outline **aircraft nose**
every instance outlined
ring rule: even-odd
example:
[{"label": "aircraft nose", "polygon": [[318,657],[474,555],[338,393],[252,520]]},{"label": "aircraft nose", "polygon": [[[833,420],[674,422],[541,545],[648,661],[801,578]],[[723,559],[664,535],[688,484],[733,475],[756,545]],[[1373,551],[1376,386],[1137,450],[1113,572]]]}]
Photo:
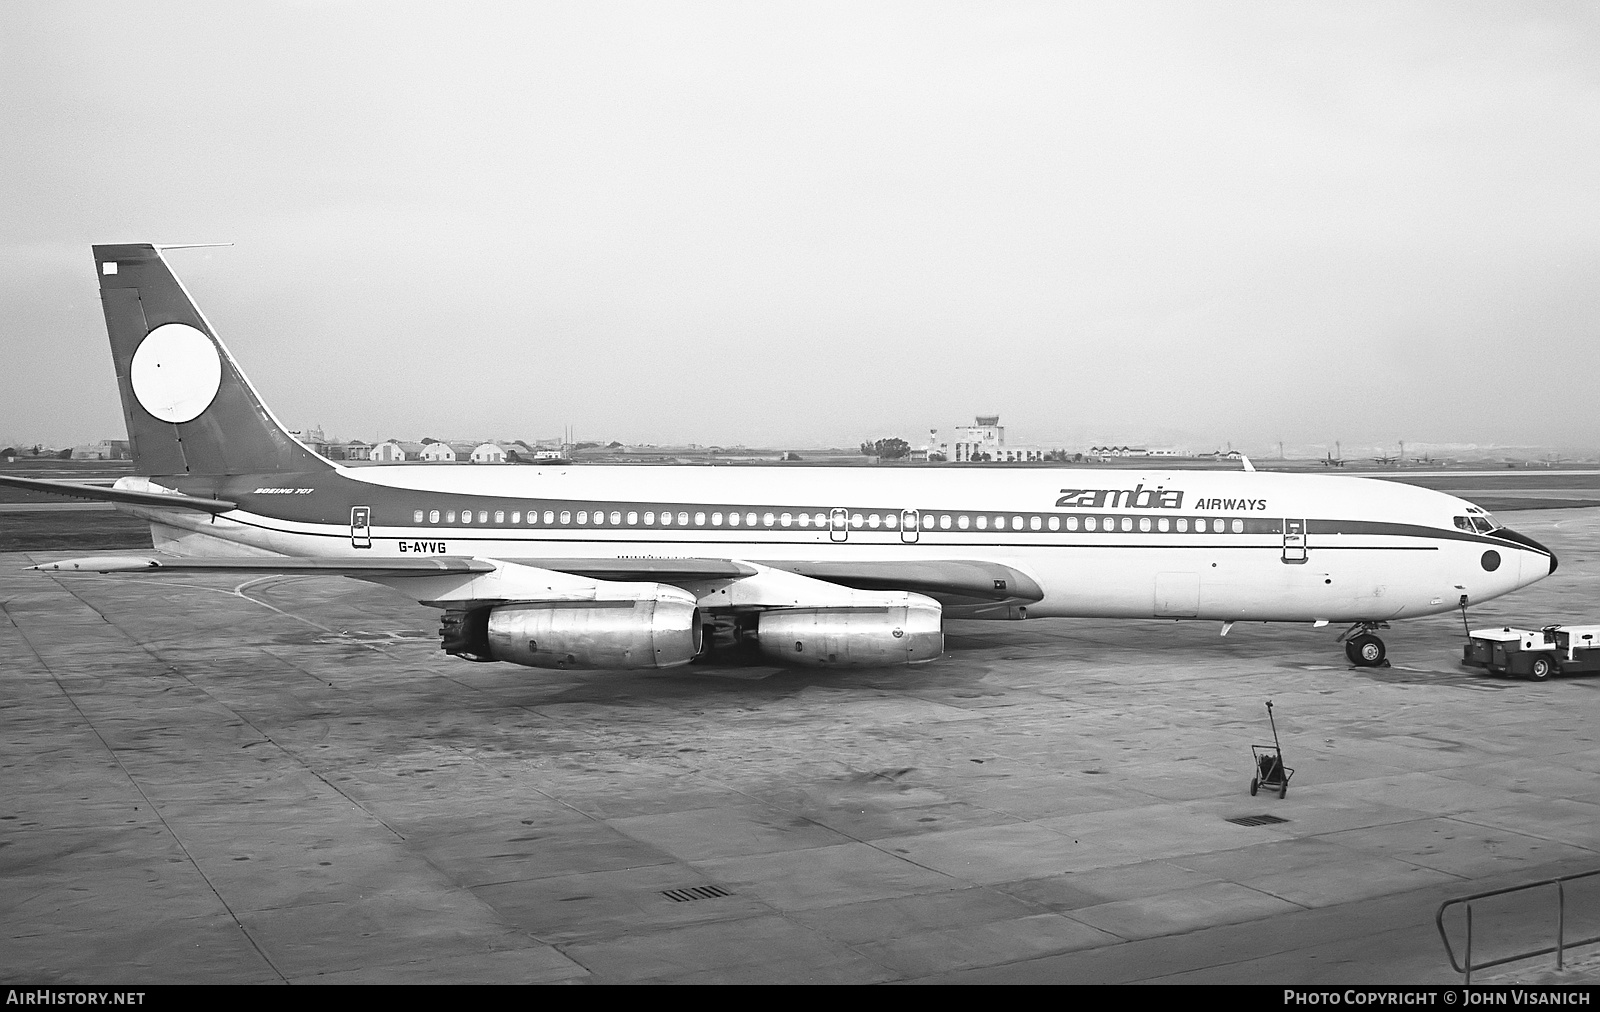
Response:
[{"label": "aircraft nose", "polygon": [[1546,556],[1549,561],[1549,570],[1547,575],[1552,574],[1558,569],[1558,560],[1552,551],[1540,543],[1531,538],[1506,528],[1503,528],[1493,532],[1493,536],[1516,543]]}]

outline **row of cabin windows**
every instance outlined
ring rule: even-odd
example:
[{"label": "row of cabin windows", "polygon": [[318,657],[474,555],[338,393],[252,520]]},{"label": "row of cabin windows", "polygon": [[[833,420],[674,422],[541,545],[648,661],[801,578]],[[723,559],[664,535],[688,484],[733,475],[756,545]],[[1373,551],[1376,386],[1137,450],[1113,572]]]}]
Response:
[{"label": "row of cabin windows", "polygon": [[[1020,516],[923,513],[920,520],[921,529],[1042,530],[1092,531],[1206,533],[1244,533],[1244,523],[1242,519],[1130,516],[1053,516]],[[763,513],[713,512],[709,514],[710,526],[721,526],[829,528],[829,513]],[[640,526],[641,514],[637,511],[543,511],[541,524],[551,526]],[[900,514],[850,513],[848,523],[852,528],[895,529],[902,523]],[[691,514],[686,511],[645,511],[641,517],[643,526],[691,526]],[[426,522],[457,524],[457,510],[427,510]],[[693,526],[707,526],[707,512],[693,512]],[[526,513],[527,525],[540,525],[542,516],[536,510]],[[474,524],[474,511],[461,510],[459,524]],[[501,526],[507,522],[506,511],[493,511],[493,523]],[[490,511],[476,511],[477,524],[490,524]],[[509,523],[522,524],[523,512],[511,511]],[[424,523],[424,510],[413,513],[413,523]]]}]

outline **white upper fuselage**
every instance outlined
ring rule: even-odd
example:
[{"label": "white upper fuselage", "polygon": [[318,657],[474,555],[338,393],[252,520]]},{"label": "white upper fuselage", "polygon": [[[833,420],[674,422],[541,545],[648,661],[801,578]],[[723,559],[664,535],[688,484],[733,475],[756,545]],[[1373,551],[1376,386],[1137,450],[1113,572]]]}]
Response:
[{"label": "white upper fuselage", "polygon": [[[289,555],[343,558],[431,555],[501,559],[694,558],[778,563],[801,561],[984,561],[1009,566],[1036,581],[1044,596],[1026,607],[1028,616],[1155,617],[1282,621],[1378,621],[1437,613],[1504,594],[1548,575],[1553,559],[1524,540],[1464,530],[1456,519],[1481,513],[1455,496],[1394,482],[1354,477],[1233,471],[929,467],[565,466],[393,465],[337,468],[328,472],[218,479],[211,492],[241,506],[214,519],[138,510],[163,524]],[[352,530],[351,512],[366,508],[371,528]]]}]

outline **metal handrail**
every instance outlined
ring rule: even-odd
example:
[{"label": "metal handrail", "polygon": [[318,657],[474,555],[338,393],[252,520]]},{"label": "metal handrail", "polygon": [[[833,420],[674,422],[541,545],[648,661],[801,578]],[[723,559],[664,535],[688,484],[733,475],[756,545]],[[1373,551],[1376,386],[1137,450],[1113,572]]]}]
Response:
[{"label": "metal handrail", "polygon": [[[1566,882],[1600,875],[1600,869],[1571,875],[1562,876],[1448,900],[1441,905],[1436,915],[1436,924],[1452,968],[1457,972],[1465,974],[1465,983],[1471,985],[1471,972],[1504,964],[1555,952],[1557,970],[1563,969],[1564,949],[1600,942],[1599,936],[1569,942],[1564,939],[1565,916],[1564,886]],[[1540,887],[1556,885],[1558,902],[1556,945],[1477,964],[1472,963],[1472,901]],[[1458,963],[1443,922],[1446,909],[1457,904],[1465,904],[1466,926],[1465,967]]]}]

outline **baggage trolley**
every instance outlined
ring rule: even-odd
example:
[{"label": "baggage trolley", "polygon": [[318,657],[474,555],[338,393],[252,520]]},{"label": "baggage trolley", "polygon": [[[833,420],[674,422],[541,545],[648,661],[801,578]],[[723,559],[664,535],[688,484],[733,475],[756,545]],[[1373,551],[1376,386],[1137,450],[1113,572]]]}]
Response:
[{"label": "baggage trolley", "polygon": [[1273,705],[1269,699],[1266,704],[1275,742],[1271,746],[1253,743],[1252,750],[1254,775],[1250,783],[1250,795],[1255,796],[1261,788],[1278,790],[1280,799],[1286,797],[1288,783],[1295,771],[1284,765],[1272,711]]}]

